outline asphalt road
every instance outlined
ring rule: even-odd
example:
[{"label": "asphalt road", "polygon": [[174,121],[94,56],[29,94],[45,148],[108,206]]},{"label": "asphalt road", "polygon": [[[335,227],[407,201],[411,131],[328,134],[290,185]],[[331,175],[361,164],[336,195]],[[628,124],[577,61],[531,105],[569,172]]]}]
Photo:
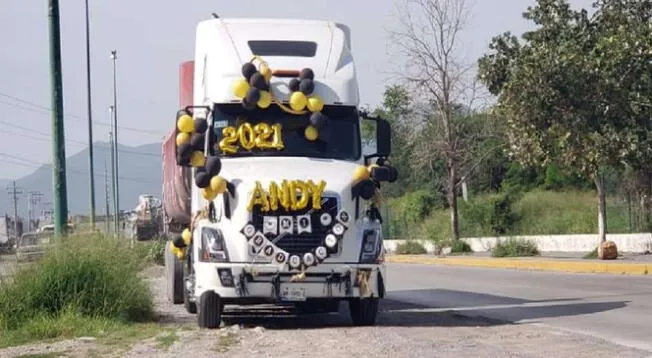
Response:
[{"label": "asphalt road", "polygon": [[617,344],[652,351],[652,276],[629,276],[594,274],[573,274],[427,265],[399,264],[390,264],[388,268],[388,299],[404,303],[408,307],[424,314],[446,311],[454,311],[466,316],[477,316],[517,323],[541,324],[601,338]]}]

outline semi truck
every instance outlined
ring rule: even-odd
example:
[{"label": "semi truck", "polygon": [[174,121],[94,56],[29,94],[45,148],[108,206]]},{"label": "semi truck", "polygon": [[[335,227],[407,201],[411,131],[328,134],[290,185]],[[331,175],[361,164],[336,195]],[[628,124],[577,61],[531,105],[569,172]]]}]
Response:
[{"label": "semi truck", "polygon": [[[166,247],[166,277],[169,301],[183,303],[187,311],[196,315],[200,327],[217,328],[226,305],[244,306],[262,304],[291,305],[305,312],[336,312],[342,302],[348,303],[351,320],[356,325],[375,325],[380,300],[385,297],[387,281],[379,206],[381,183],[395,181],[398,174],[389,161],[391,129],[388,122],[359,109],[359,92],[349,26],[331,21],[287,19],[213,18],[197,23],[194,60],[182,63],[180,73],[180,108],[176,115],[174,126],[163,145],[164,169],[164,206],[169,243]],[[363,122],[370,125],[375,152],[362,153]]]}]

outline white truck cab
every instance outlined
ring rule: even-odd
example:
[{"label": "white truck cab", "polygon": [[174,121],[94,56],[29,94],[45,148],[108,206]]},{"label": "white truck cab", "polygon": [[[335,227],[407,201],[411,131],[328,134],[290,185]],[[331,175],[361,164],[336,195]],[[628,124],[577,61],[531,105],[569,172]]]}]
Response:
[{"label": "white truck cab", "polygon": [[[348,301],[353,324],[370,325],[375,323],[379,302],[385,295],[386,274],[378,200],[381,181],[396,181],[397,171],[387,163],[390,150],[390,129],[387,121],[371,117],[359,110],[359,94],[348,26],[326,21],[271,19],[210,19],[197,25],[192,90],[193,103],[178,112],[176,126],[176,156],[178,165],[192,167],[193,184],[191,194],[192,221],[188,230],[171,241],[170,247],[183,264],[182,295],[187,311],[197,314],[200,327],[214,328],[219,326],[224,306],[269,303],[293,303],[298,309],[308,312],[336,311],[341,301]],[[375,153],[362,154],[363,119],[375,126]]]}]

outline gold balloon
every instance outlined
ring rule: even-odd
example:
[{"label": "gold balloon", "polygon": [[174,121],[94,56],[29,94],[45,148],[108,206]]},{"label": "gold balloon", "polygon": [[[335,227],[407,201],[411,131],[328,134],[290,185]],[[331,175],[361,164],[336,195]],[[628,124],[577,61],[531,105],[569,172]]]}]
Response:
[{"label": "gold balloon", "polygon": [[205,165],[206,158],[205,157],[202,151],[195,151],[191,154],[190,158],[190,162],[191,166],[196,167],[201,167]]},{"label": "gold balloon", "polygon": [[175,247],[175,249],[176,249],[174,253],[178,260],[183,261],[185,257],[185,251],[181,249],[179,249]]},{"label": "gold balloon", "polygon": [[353,175],[353,179],[356,183],[357,182],[368,179],[370,177],[369,170],[364,166],[360,165],[355,168]]},{"label": "gold balloon", "polygon": [[188,133],[192,133],[194,130],[194,121],[191,116],[185,114],[181,116],[180,116],[177,121],[177,128],[182,132]]},{"label": "gold balloon", "polygon": [[189,246],[191,241],[192,237],[191,231],[187,228],[182,232],[182,239],[183,239],[186,246]]},{"label": "gold balloon", "polygon": [[227,183],[225,179],[223,177],[219,176],[213,176],[210,181],[210,186],[211,190],[212,190],[218,194],[221,194],[225,192],[227,188]]},{"label": "gold balloon", "polygon": [[271,105],[272,99],[271,93],[268,91],[260,91],[260,98],[257,104],[260,108],[266,109],[267,108]]},{"label": "gold balloon", "polygon": [[246,79],[242,78],[244,79],[240,79],[234,84],[233,91],[234,95],[238,98],[242,98],[241,99],[245,97],[250,87],[249,84]]},{"label": "gold balloon", "polygon": [[184,132],[180,132],[177,134],[176,141],[177,146],[179,146],[185,143],[187,143],[189,142],[191,137],[189,133]]},{"label": "gold balloon", "polygon": [[260,149],[267,149],[272,148],[273,143],[270,140],[273,133],[272,127],[268,123],[260,122],[253,127],[254,131],[256,135],[255,146]]},{"label": "gold balloon", "polygon": [[322,110],[324,106],[324,102],[323,101],[319,96],[315,95],[310,97],[307,100],[307,107],[309,111],[314,112],[318,112]]},{"label": "gold balloon", "polygon": [[255,141],[256,135],[250,123],[243,123],[240,127],[239,125],[237,132],[238,132],[240,145],[243,149],[249,150],[253,149],[256,143]]},{"label": "gold balloon", "polygon": [[263,76],[268,83],[270,81],[272,76],[272,72],[268,65],[264,63],[262,63],[259,67],[259,71]]},{"label": "gold balloon", "polygon": [[222,129],[222,138],[218,144],[219,148],[223,153],[232,154],[237,153],[237,146],[233,145],[238,141],[238,136],[236,128],[231,126],[227,126]]},{"label": "gold balloon", "polygon": [[293,93],[292,94],[290,98],[290,107],[295,111],[300,111],[304,109],[307,103],[307,99],[305,95],[301,92],[297,91]]},{"label": "gold balloon", "polygon": [[315,141],[318,137],[318,130],[314,126],[310,125],[306,127],[304,135],[309,141]]},{"label": "gold balloon", "polygon": [[275,123],[275,124],[271,126],[273,131],[272,140],[272,148],[274,148],[278,150],[280,150],[284,149],[284,144],[282,136],[282,125],[279,123]]},{"label": "gold balloon", "polygon": [[[308,187],[306,183],[300,180],[294,180],[290,182],[291,187],[290,188],[291,195],[290,200],[291,200],[292,210],[298,211],[304,209],[308,204],[311,197],[308,191]],[[297,199],[297,195],[300,195],[300,199]]]},{"label": "gold balloon", "polygon": [[210,201],[214,200],[217,195],[217,194],[211,187],[207,187],[207,188],[202,189],[202,197],[207,200]]}]

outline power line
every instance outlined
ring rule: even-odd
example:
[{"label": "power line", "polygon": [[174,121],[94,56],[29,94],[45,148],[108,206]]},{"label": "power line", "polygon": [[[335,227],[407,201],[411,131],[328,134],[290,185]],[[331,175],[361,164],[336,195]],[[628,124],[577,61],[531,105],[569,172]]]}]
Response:
[{"label": "power line", "polygon": [[14,227],[15,232],[14,233],[17,238],[19,237],[19,233],[18,210],[18,196],[22,194],[22,192],[16,185],[16,181],[13,181],[13,182],[12,186],[8,186],[7,189],[8,193],[12,199],[13,200],[14,212],[14,221],[15,229]]},{"label": "power line", "polygon": [[[41,111],[42,114],[48,114],[53,111],[51,108],[34,103],[8,94],[0,93],[0,96],[7,98],[20,103],[20,104],[13,103],[2,100],[0,100],[0,103],[24,110],[33,112],[38,113],[37,109]],[[148,130],[136,128],[131,127],[119,126],[119,128],[129,131],[136,132],[153,135],[160,137],[162,136],[160,133]],[[64,114],[76,121],[81,121],[85,120],[85,119],[77,115],[69,113]],[[110,126],[110,123],[103,121],[94,121],[94,124],[96,124],[107,127]],[[27,105],[33,107],[33,108],[22,106]],[[48,113],[43,113],[43,111],[47,112]]]}]

